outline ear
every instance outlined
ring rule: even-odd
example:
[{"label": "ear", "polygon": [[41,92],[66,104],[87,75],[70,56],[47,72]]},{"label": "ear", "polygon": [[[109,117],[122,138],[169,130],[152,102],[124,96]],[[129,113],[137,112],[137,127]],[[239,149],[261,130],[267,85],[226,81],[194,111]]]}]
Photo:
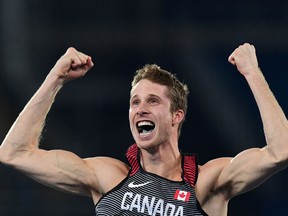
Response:
[{"label": "ear", "polygon": [[176,110],[178,111],[173,112],[172,121],[172,125],[176,125],[177,123],[177,125],[181,122],[183,121],[184,117],[184,111],[180,109]]}]

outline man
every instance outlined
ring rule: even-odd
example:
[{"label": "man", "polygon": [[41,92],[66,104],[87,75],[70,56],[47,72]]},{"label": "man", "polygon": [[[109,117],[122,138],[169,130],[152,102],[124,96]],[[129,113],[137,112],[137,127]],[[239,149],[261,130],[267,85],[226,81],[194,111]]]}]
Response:
[{"label": "man", "polygon": [[105,157],[98,157],[82,159],[70,152],[59,150],[46,151],[38,148],[39,140],[46,116],[58,92],[66,81],[73,80],[85,75],[88,70],[93,67],[92,58],[70,47],[65,54],[61,57],[50,72],[41,86],[22,111],[9,131],[0,148],[0,161],[5,164],[23,172],[30,177],[51,187],[68,192],[91,197],[96,205],[96,215],[207,215],[226,216],[229,199],[257,187],[273,174],[287,167],[288,163],[288,127],[287,120],[281,108],[274,97],[259,67],[254,46],[247,43],[240,46],[229,56],[228,61],[237,67],[238,71],[245,77],[253,93],[262,118],[267,145],[262,148],[253,148],[242,152],[233,158],[218,158],[200,166],[196,162],[196,155],[182,155],[177,147],[182,123],[185,118],[188,92],[187,87],[177,80],[175,76],[154,65],[148,65],[138,71],[133,80],[130,100],[129,119],[131,131],[136,143],[130,147],[127,153],[128,165],[116,159]]}]

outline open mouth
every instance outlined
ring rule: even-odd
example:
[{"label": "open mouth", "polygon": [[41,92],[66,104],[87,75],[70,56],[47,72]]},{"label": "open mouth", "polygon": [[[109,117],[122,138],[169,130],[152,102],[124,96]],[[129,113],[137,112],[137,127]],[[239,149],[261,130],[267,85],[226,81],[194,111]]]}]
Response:
[{"label": "open mouth", "polygon": [[140,133],[138,134],[146,134],[152,132],[155,127],[155,124],[153,122],[149,121],[141,121],[136,124],[138,132]]}]

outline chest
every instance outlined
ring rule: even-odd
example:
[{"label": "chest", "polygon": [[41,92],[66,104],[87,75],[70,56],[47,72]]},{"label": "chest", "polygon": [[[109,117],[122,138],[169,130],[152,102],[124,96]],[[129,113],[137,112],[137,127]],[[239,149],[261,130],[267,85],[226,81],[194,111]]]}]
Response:
[{"label": "chest", "polygon": [[125,179],[117,186],[112,190],[102,197],[95,207],[96,215],[168,215],[172,216],[181,215],[202,215],[200,206],[197,201],[194,188],[184,181],[171,181],[152,174],[146,173],[142,170],[137,172],[134,176],[129,176]]}]

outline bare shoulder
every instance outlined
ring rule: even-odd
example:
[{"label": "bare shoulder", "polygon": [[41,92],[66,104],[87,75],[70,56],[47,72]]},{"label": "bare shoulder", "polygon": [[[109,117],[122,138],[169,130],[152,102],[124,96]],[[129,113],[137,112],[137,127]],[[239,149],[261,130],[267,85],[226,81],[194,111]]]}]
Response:
[{"label": "bare shoulder", "polygon": [[100,190],[101,191],[97,191],[102,195],[106,193],[120,183],[127,175],[129,171],[129,166],[123,162],[117,159],[109,157],[94,157],[92,158],[88,158],[84,159],[88,166],[92,169],[95,174],[97,178],[97,182],[95,182]]},{"label": "bare shoulder", "polygon": [[208,198],[207,196],[208,196],[214,193],[216,188],[217,188],[217,182],[221,173],[223,170],[225,166],[231,162],[232,158],[228,157],[222,157],[224,158],[219,158],[208,161],[207,163],[203,165],[198,167],[198,179],[195,187],[199,201],[204,200]]},{"label": "bare shoulder", "polygon": [[199,165],[199,175],[201,171],[203,175],[205,172],[209,171],[216,172],[222,169],[234,158],[231,157],[224,157],[215,159],[209,161],[203,165]]},{"label": "bare shoulder", "polygon": [[96,157],[88,158],[84,159],[86,162],[86,163],[96,171],[101,171],[101,170],[105,171],[109,173],[110,170],[116,172],[118,175],[118,172],[122,172],[126,176],[129,170],[129,166],[125,163],[117,159],[109,157],[100,156]]},{"label": "bare shoulder", "polygon": [[198,179],[195,188],[197,198],[200,204],[204,211],[210,215],[227,215],[227,210],[228,202],[226,198],[218,189],[218,180],[223,170],[230,162],[232,158],[227,157],[223,158],[214,159],[201,166],[199,166],[198,171]]}]

